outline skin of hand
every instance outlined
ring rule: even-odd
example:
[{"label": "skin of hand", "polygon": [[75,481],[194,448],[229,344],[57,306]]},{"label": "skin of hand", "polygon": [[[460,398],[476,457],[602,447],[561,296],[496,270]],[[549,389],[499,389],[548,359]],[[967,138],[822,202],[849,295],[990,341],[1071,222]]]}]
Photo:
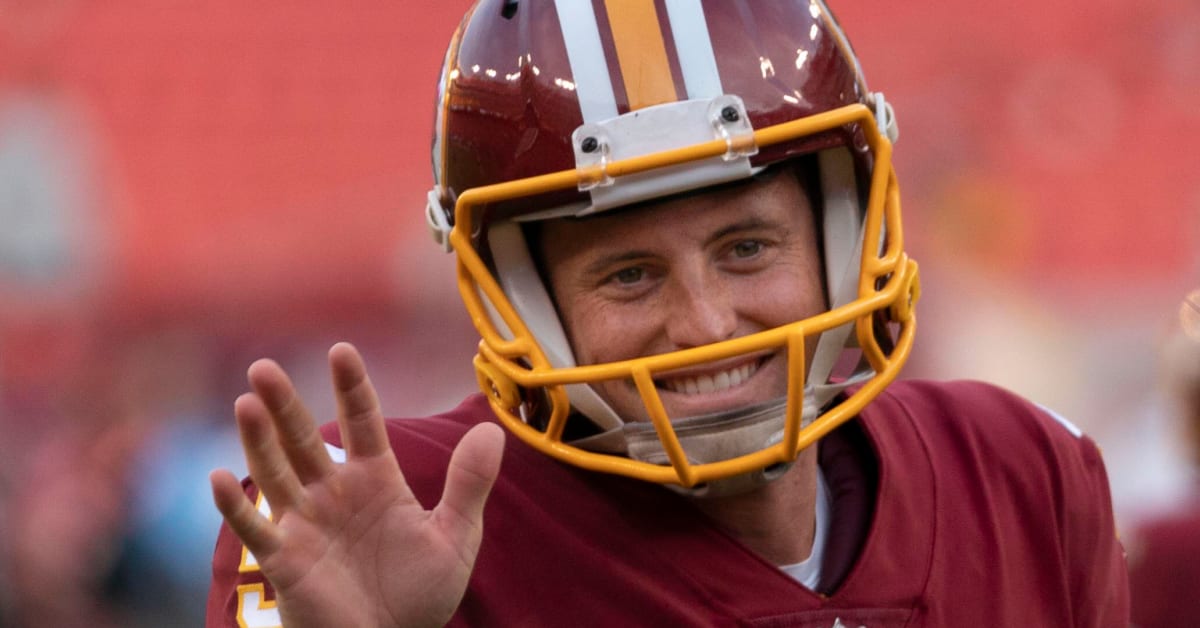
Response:
[{"label": "skin of hand", "polygon": [[331,347],[329,361],[338,407],[337,423],[348,458],[342,465],[331,460],[315,423],[283,369],[272,360],[258,360],[247,370],[251,391],[235,401],[235,414],[252,479],[271,506],[271,520],[256,509],[232,473],[220,469],[210,475],[215,504],[232,530],[253,554],[274,590],[284,626],[442,626],[452,616],[464,593],[481,543],[484,504],[499,471],[504,441],[503,429],[494,424],[481,424],[468,431],[452,454],[440,503],[431,510],[424,509],[408,487],[389,444],[378,399],[359,352],[346,342]]}]

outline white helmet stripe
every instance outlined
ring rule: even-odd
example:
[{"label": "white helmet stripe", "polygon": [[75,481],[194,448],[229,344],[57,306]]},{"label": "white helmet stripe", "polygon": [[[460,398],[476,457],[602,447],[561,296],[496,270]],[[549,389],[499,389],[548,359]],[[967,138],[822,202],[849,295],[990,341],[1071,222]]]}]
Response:
[{"label": "white helmet stripe", "polygon": [[666,0],[665,3],[673,37],[687,93],[688,99],[709,99],[724,94],[703,9],[700,0]]},{"label": "white helmet stripe", "polygon": [[591,0],[555,0],[556,10],[570,65],[576,94],[580,105],[584,123],[609,119],[617,116],[618,112],[613,87]]}]

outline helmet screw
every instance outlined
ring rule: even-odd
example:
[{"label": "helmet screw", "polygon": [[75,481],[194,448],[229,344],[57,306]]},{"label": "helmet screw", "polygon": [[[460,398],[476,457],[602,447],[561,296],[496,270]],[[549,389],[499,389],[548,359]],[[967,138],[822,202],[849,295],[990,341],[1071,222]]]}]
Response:
[{"label": "helmet screw", "polygon": [[581,148],[584,153],[590,153],[595,152],[599,147],[599,141],[594,137],[589,136],[584,138],[581,143]]},{"label": "helmet screw", "polygon": [[721,111],[721,118],[727,122],[735,122],[740,119],[740,115],[737,109],[732,106],[726,106]]}]

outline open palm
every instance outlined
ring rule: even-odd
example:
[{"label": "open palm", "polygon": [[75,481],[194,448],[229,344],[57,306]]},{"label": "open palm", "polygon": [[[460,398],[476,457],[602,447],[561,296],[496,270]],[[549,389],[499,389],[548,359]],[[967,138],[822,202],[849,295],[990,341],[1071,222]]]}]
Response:
[{"label": "open palm", "polygon": [[330,349],[329,359],[338,405],[338,425],[347,456],[344,463],[333,462],[314,422],[281,366],[269,360],[256,361],[247,372],[253,391],[236,399],[235,412],[251,477],[270,506],[270,519],[259,512],[247,497],[237,479],[227,471],[215,471],[211,477],[215,503],[231,529],[247,547],[274,588],[284,626],[441,626],[450,618],[463,595],[481,542],[483,506],[498,472],[503,445],[503,431],[492,423],[477,426],[467,433],[452,454],[442,499],[432,510],[425,510],[409,490],[388,442],[378,399],[357,350],[343,342]]}]

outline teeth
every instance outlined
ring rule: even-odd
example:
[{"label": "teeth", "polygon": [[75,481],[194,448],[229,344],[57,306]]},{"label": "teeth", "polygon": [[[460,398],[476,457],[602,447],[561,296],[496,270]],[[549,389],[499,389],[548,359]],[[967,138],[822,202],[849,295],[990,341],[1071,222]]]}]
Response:
[{"label": "teeth", "polygon": [[662,383],[663,387],[673,392],[691,395],[704,394],[721,391],[740,385],[756,372],[758,367],[757,363],[751,363],[736,368],[714,374],[704,374],[690,377],[666,380]]}]

